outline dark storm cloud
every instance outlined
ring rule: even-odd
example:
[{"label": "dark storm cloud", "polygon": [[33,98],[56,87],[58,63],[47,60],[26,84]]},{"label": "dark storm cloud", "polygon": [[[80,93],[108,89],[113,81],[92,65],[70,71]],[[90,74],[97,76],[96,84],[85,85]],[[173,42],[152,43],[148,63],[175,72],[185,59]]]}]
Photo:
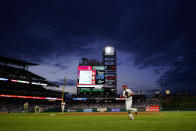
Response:
[{"label": "dark storm cloud", "polygon": [[[155,54],[160,56],[162,52],[165,52],[165,50],[169,50],[174,48],[178,45],[174,45],[178,42],[180,43],[184,38],[183,39],[185,32],[185,25],[184,20],[185,22],[186,17],[182,12],[187,8],[182,4],[184,3],[175,1],[167,2],[163,1],[149,2],[145,1],[141,3],[137,2],[136,5],[133,5],[133,8],[127,9],[127,14],[123,16],[122,23],[121,36],[124,41],[126,42],[127,46],[121,46],[125,50],[129,51],[131,49],[139,58],[141,53],[141,57],[144,56],[143,54],[148,57],[153,55],[151,54]],[[188,14],[193,12],[188,12],[185,15],[190,15]],[[140,8],[134,8],[134,6],[138,7]],[[136,13],[130,13],[134,11]]]},{"label": "dark storm cloud", "polygon": [[[75,81],[77,80],[67,79],[66,78],[65,85],[68,86],[75,86],[77,82]],[[64,85],[64,79],[60,79],[61,80],[53,81],[52,82],[58,85]]]},{"label": "dark storm cloud", "polygon": [[103,36],[116,29],[114,25],[120,23],[116,20],[119,16],[117,4],[112,5],[111,2],[84,2],[79,1],[75,2],[67,1],[33,1],[27,0],[29,1],[17,1],[19,2],[10,1],[1,4],[2,19],[1,24],[1,35],[2,33],[1,40],[2,46],[4,50],[1,51],[1,55],[17,56],[28,57],[32,57],[36,60],[37,59],[43,59],[43,57],[47,56],[54,53],[57,54],[68,54],[74,52],[78,52],[79,54],[83,52],[87,53],[93,49],[89,49],[83,48],[93,41],[97,34],[98,35]]},{"label": "dark storm cloud", "polygon": [[141,68],[154,67],[157,73],[164,72],[163,78],[167,78],[168,88],[172,88],[176,90],[182,90],[192,92],[196,91],[195,74],[196,76],[195,66],[196,62],[194,56],[196,55],[194,34],[195,34],[196,11],[194,7],[194,3],[186,1],[157,1],[152,3],[146,2],[141,3],[137,3],[138,6],[133,6],[141,8],[130,8],[128,12],[135,11],[137,15],[136,16],[131,13],[124,16],[124,24],[122,27],[121,37],[126,46],[118,46],[120,49],[125,48],[122,50],[135,54],[132,60],[137,67]]},{"label": "dark storm cloud", "polygon": [[67,66],[60,64],[56,64],[53,66],[57,67],[62,70],[67,68],[69,66]]},{"label": "dark storm cloud", "polygon": [[[191,1],[179,0],[166,0],[160,1],[154,0],[148,1],[144,0],[126,1],[114,0],[108,1],[65,1],[61,0],[55,1],[51,0],[45,1],[26,0],[24,1],[1,1],[0,8],[1,15],[0,28],[0,42],[1,44],[0,55],[9,56],[17,58],[27,58],[36,61],[41,61],[54,55],[68,55],[86,56],[87,54],[91,54],[97,50],[98,43],[95,42],[98,38],[112,40],[112,45],[116,47],[118,51],[126,52],[133,56],[131,60],[134,64],[140,68],[154,67],[157,73],[165,72],[164,76],[170,79],[177,86],[181,88],[185,87],[191,89],[195,88],[195,77],[196,73],[195,68],[196,63],[193,56],[196,56],[195,45],[195,13],[196,15],[195,3]],[[89,46],[92,43],[96,44],[97,46]]]}]

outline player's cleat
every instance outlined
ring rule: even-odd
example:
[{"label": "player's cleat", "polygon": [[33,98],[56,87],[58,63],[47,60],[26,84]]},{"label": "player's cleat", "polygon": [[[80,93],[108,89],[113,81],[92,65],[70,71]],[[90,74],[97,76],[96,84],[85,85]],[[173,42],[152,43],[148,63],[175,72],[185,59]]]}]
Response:
[{"label": "player's cleat", "polygon": [[135,120],[132,118],[130,118],[130,120]]}]

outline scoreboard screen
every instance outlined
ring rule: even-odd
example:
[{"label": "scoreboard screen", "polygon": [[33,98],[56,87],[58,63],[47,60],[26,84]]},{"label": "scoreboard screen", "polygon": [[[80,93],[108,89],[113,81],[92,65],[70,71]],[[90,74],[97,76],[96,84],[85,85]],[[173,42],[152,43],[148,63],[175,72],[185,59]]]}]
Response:
[{"label": "scoreboard screen", "polygon": [[78,66],[78,78],[77,87],[81,88],[79,87],[86,88],[84,87],[91,88],[101,88],[105,86],[105,67],[103,66]]},{"label": "scoreboard screen", "polygon": [[80,78],[79,76],[80,80],[79,78],[79,84],[92,84],[92,71],[85,71],[81,70],[80,73]]},{"label": "scoreboard screen", "polygon": [[96,73],[96,84],[105,84],[105,74],[104,76],[105,72],[106,71],[101,71],[97,70]]}]

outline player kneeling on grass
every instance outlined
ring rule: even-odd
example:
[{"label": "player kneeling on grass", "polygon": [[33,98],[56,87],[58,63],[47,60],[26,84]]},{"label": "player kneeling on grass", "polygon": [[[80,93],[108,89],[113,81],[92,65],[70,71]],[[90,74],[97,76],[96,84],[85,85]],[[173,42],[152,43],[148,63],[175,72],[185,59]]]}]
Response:
[{"label": "player kneeling on grass", "polygon": [[133,92],[129,89],[127,89],[127,85],[124,85],[122,86],[124,91],[123,92],[123,96],[121,97],[125,97],[126,111],[127,109],[130,119],[130,120],[134,120],[134,118],[132,114],[132,112],[135,112],[136,116],[137,114],[137,109],[136,108],[132,108],[132,100]]}]

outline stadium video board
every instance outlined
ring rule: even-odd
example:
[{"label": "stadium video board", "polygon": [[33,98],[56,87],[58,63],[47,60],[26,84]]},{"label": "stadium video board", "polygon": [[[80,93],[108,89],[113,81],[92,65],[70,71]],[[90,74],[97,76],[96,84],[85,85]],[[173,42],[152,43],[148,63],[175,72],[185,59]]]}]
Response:
[{"label": "stadium video board", "polygon": [[77,87],[86,88],[86,87],[89,88],[101,88],[105,86],[105,67],[103,66],[78,66],[78,78]]},{"label": "stadium video board", "polygon": [[91,71],[85,71],[81,70],[80,73],[79,85],[80,84],[94,84],[94,79],[92,77],[93,72]]}]

